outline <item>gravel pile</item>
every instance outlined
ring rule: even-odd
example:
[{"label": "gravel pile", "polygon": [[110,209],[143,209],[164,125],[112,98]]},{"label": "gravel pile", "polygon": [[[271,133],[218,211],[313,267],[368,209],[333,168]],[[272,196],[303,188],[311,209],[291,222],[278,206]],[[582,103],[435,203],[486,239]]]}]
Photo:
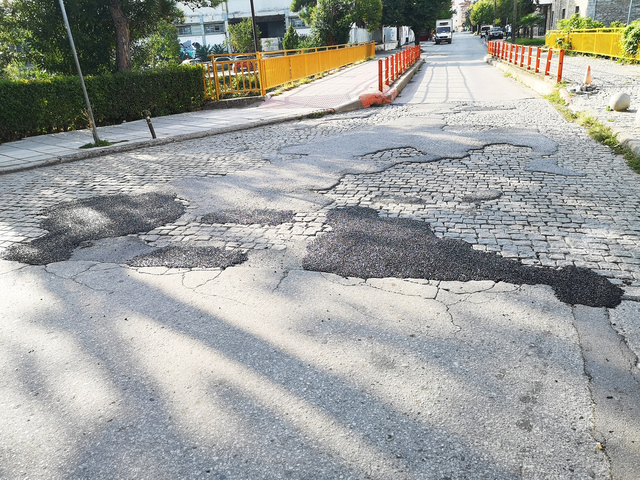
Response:
[{"label": "gravel pile", "polygon": [[326,219],[334,231],[316,239],[309,247],[303,262],[303,269],[332,273],[347,277],[372,278],[394,277],[399,278],[417,278],[446,281],[492,280],[518,284],[546,284],[553,288],[557,297],[564,303],[613,308],[620,303],[623,291],[603,277],[587,269],[572,267],[566,267],[560,270],[522,265],[516,261],[504,258],[494,253],[477,251],[469,244],[461,240],[443,239],[437,238],[426,223],[407,219],[378,217],[377,210],[359,207],[349,207],[330,211]]},{"label": "gravel pile", "polygon": [[174,196],[155,193],[148,193],[139,195],[123,195],[103,196],[63,203],[43,211],[47,218],[41,222],[41,228],[49,232],[27,244],[16,244],[7,249],[3,255],[3,259],[34,265],[41,265],[68,260],[74,249],[84,242],[111,237],[115,237],[149,231],[157,227],[176,220],[184,214],[184,206],[175,200]]}]

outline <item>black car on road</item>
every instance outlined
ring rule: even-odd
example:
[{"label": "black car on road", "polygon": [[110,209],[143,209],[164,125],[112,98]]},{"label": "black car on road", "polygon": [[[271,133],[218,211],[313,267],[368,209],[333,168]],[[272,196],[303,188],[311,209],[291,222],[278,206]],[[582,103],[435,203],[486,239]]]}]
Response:
[{"label": "black car on road", "polygon": [[504,37],[502,29],[498,27],[493,27],[489,30],[488,35],[488,40],[503,39]]}]

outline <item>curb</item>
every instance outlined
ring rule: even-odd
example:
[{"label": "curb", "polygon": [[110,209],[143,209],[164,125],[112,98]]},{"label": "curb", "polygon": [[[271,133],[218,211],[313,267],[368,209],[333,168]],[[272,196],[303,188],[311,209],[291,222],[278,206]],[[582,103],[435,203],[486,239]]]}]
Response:
[{"label": "curb", "polygon": [[212,110],[234,108],[242,108],[252,106],[255,104],[264,102],[269,98],[269,94],[265,96],[258,96],[238,98],[225,99],[217,101],[210,101],[206,102],[202,108],[202,110]]},{"label": "curb", "polygon": [[504,62],[489,55],[488,54],[485,58],[486,63],[494,66],[505,73],[509,73],[512,77],[538,93],[542,95],[549,95],[556,89],[556,82],[549,77],[528,71]]},{"label": "curb", "polygon": [[[37,168],[56,165],[95,158],[117,153],[123,153],[139,149],[198,139],[215,135],[246,130],[258,127],[277,124],[309,117],[334,113],[341,113],[370,107],[374,104],[380,105],[392,102],[424,63],[425,59],[420,59],[401,76],[392,87],[384,92],[369,93],[361,94],[358,99],[349,101],[332,108],[319,109],[304,115],[294,114],[275,119],[254,121],[241,126],[223,127],[197,132],[150,140],[144,140],[104,147],[99,147],[76,153],[54,157],[33,164],[4,168],[0,169],[0,175],[30,170]],[[265,97],[251,97],[247,99],[229,99],[228,103],[215,107],[206,107],[202,109],[227,108],[240,108],[250,106],[255,103],[266,101],[269,95]]]},{"label": "curb", "polygon": [[[509,73],[516,79],[533,90],[542,95],[549,95],[556,89],[556,85],[552,80],[548,80],[543,76],[513,66],[487,54],[485,61],[505,72]],[[640,140],[632,136],[627,130],[623,130],[611,125],[610,128],[617,136],[620,144],[629,148],[636,156],[640,156]],[[557,90],[559,94],[563,99],[567,105],[571,105],[572,101],[571,97],[566,88],[562,87]],[[586,112],[597,118],[597,114],[590,112],[587,108]]]},{"label": "curb", "polygon": [[135,141],[127,144],[121,144],[104,147],[97,147],[86,151],[55,157],[28,165],[4,168],[0,170],[0,176],[6,174],[30,170],[42,167],[62,164],[104,156],[116,153],[122,153],[154,146],[158,146],[203,138],[220,134],[241,131],[263,126],[272,125],[300,119],[312,115],[332,113],[332,109],[323,109],[317,111],[311,112],[305,115],[296,114],[276,119],[254,121],[242,126],[223,127],[197,132],[150,140]]}]

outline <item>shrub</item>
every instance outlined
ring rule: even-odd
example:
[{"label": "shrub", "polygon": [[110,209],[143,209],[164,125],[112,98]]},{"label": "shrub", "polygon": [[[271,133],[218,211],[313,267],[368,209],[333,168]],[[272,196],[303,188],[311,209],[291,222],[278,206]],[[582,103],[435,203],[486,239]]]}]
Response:
[{"label": "shrub", "polygon": [[558,29],[568,32],[572,30],[593,29],[599,28],[603,28],[604,24],[598,21],[595,21],[589,17],[582,17],[577,13],[567,19],[563,19],[558,21]]},{"label": "shrub", "polygon": [[640,43],[640,20],[635,20],[628,25],[623,32],[622,39],[621,37],[620,43],[626,55],[634,57],[638,54],[638,46]]},{"label": "shrub", "polygon": [[283,47],[286,50],[290,50],[297,49],[300,43],[300,38],[292,23],[290,24],[288,29],[284,36]]},{"label": "shrub", "polygon": [[[149,110],[153,116],[159,116],[196,110],[202,106],[204,97],[201,66],[175,66],[164,69],[155,69],[142,72],[125,72],[87,77],[85,81],[97,125],[106,125],[141,119],[143,110]],[[11,141],[27,136],[85,128],[89,126],[85,111],[86,107],[78,77],[67,77],[59,76],[37,80],[0,80],[0,141]]]}]

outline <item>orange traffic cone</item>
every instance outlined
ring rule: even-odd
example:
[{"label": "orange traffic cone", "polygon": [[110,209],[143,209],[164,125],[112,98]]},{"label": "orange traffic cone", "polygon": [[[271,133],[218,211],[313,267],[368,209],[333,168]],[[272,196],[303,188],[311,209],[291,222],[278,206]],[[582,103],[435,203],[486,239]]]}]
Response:
[{"label": "orange traffic cone", "polygon": [[590,66],[588,66],[587,69],[584,79],[584,82],[582,82],[586,85],[590,85],[592,83],[592,79]]}]

